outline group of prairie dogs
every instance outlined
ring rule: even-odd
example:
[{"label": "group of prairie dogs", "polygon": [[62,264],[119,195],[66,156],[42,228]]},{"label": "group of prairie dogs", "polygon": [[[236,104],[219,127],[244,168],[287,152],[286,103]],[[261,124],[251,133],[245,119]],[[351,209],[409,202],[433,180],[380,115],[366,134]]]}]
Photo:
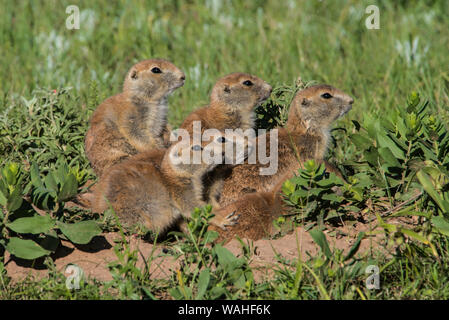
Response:
[{"label": "group of prairie dogs", "polygon": [[[139,62],[130,69],[124,81],[123,92],[109,98],[99,105],[93,114],[85,140],[86,154],[99,180],[92,197],[92,209],[96,212],[102,212],[111,206],[124,225],[143,224],[150,230],[162,233],[173,227],[185,228],[185,220],[189,218],[194,208],[212,204],[214,216],[210,228],[220,232],[220,239],[229,240],[236,235],[256,240],[272,233],[272,220],[286,212],[280,192],[283,182],[293,176],[305,160],[312,159],[323,161],[327,148],[331,123],[351,109],[353,99],[345,93],[329,85],[316,85],[297,92],[290,107],[287,125],[283,128],[277,128],[277,136],[271,131],[256,137],[236,136],[231,140],[226,136],[225,129],[250,129],[255,127],[255,108],[269,98],[272,88],[268,83],[253,75],[242,73],[232,73],[218,80],[212,89],[209,105],[196,110],[185,119],[180,128],[193,134],[195,124],[201,123],[201,130],[216,129],[218,133],[208,141],[175,140],[167,127],[168,96],[183,85],[185,80],[185,74],[168,60],[152,59]],[[278,156],[277,172],[271,175],[260,175],[260,169],[267,166],[258,162],[250,163],[244,162],[262,138],[268,142],[272,137],[276,140]],[[199,155],[205,152],[222,161],[206,161]],[[179,161],[186,153],[191,159],[197,156],[198,161]],[[225,148],[245,151],[225,153]],[[326,163],[327,169],[333,171],[333,167]]]}]

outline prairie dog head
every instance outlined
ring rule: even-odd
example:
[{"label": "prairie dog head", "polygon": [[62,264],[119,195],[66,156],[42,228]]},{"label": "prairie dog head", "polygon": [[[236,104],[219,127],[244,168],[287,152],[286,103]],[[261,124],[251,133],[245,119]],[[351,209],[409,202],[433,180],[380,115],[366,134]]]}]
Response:
[{"label": "prairie dog head", "polygon": [[167,162],[172,171],[180,176],[189,177],[202,175],[210,171],[220,164],[238,164],[243,162],[254,149],[254,143],[249,141],[248,138],[237,133],[236,134],[228,135],[215,129],[211,129],[216,131],[209,135],[209,139],[205,138],[202,142],[198,143],[192,140],[182,140],[172,145],[166,152],[164,163]]},{"label": "prairie dog head", "polygon": [[232,73],[218,80],[212,89],[211,98],[211,104],[223,105],[231,109],[231,111],[236,111],[240,110],[251,111],[270,96],[272,89],[270,85],[261,79],[253,75],[242,73]]},{"label": "prairie dog head", "polygon": [[298,123],[302,123],[308,129],[328,129],[333,122],[351,110],[354,99],[346,93],[329,85],[321,84],[323,85],[314,85],[298,92],[293,100],[289,113],[288,124],[289,127],[293,127]]},{"label": "prairie dog head", "polygon": [[153,100],[159,100],[167,98],[174,90],[184,85],[185,75],[182,71],[169,61],[162,59],[148,59],[140,62],[136,64],[129,70],[124,83],[124,92],[128,93],[129,95],[142,97]]},{"label": "prairie dog head", "polygon": [[[203,159],[213,158],[213,161],[221,164],[241,164],[253,152],[255,144],[249,137],[238,131],[231,130],[224,132],[214,129],[208,129],[203,134],[203,140],[211,142],[205,146],[204,150]],[[219,156],[221,151],[221,157]]]},{"label": "prairie dog head", "polygon": [[200,176],[210,171],[218,165],[212,161],[204,161],[203,156],[203,150],[209,143],[201,142],[197,143],[192,140],[181,140],[181,141],[174,143],[166,152],[163,163],[167,172],[167,168],[178,176],[186,178],[191,178],[195,176]]}]

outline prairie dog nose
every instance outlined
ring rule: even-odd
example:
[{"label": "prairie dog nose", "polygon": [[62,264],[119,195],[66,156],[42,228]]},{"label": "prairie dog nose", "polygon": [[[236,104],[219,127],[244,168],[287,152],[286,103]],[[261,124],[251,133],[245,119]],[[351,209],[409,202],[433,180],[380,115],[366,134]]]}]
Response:
[{"label": "prairie dog nose", "polygon": [[272,90],[273,89],[271,85],[267,83],[265,83],[266,87],[270,94],[271,94]]}]

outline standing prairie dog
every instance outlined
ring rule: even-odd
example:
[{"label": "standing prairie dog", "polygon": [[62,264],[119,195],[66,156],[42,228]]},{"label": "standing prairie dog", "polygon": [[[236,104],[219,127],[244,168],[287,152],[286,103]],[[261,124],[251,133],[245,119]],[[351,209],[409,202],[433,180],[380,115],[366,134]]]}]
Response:
[{"label": "standing prairie dog", "polygon": [[[103,212],[110,204],[123,224],[128,226],[140,222],[153,231],[162,233],[177,223],[183,218],[189,218],[194,208],[206,205],[210,200],[204,191],[203,178],[206,173],[225,162],[239,162],[247,158],[249,148],[247,140],[242,138],[233,142],[226,139],[222,133],[210,142],[203,142],[197,145],[184,140],[174,144],[165,151],[161,150],[154,150],[134,156],[110,168],[101,178],[98,186],[95,190],[93,212]],[[217,216],[212,219],[211,223],[222,229],[234,223],[237,216],[231,214],[226,216]],[[230,155],[225,152],[226,146],[231,143],[233,148],[245,151],[238,153],[236,152]]]},{"label": "standing prairie dog", "polygon": [[[212,90],[210,97],[210,104],[193,112],[185,119],[179,128],[186,130],[190,136],[195,134],[202,135],[205,130],[212,129],[223,131],[227,129],[240,129],[244,131],[255,127],[255,108],[268,99],[272,91],[272,87],[263,80],[253,75],[242,73],[233,73],[223,77],[217,81]],[[204,179],[205,184],[204,186],[215,204],[219,200],[223,183],[223,178],[229,174],[229,171],[232,166],[219,166],[207,174]],[[194,129],[197,124],[202,129],[197,132]]]},{"label": "standing prairie dog", "polygon": [[254,109],[263,102],[270,96],[272,89],[270,85],[261,79],[253,75],[242,73],[233,73],[223,77],[217,81],[212,90],[210,97],[210,104],[193,112],[185,119],[180,128],[187,130],[190,134],[192,133],[194,122],[199,120],[202,130],[214,128],[222,131],[226,129],[235,129],[239,128],[243,130],[254,128],[255,124],[255,113]]},{"label": "standing prairie dog", "polygon": [[[277,128],[278,132],[276,143],[278,148],[277,159],[278,163],[277,172],[271,175],[260,175],[260,169],[268,166],[258,163],[252,164],[242,164],[234,167],[227,177],[225,177],[222,193],[220,199],[220,204],[224,206],[236,200],[244,193],[270,191],[281,180],[285,180],[292,176],[302,165],[305,160],[314,159],[320,162],[324,162],[324,158],[330,137],[331,124],[350,110],[354,100],[347,94],[329,85],[314,85],[298,92],[292,102],[289,112],[286,128]],[[267,154],[271,152],[270,147],[271,131],[264,135],[259,136],[254,144],[259,147],[258,141],[266,138]],[[327,170],[335,171],[332,166],[326,163]]]},{"label": "standing prairie dog", "polygon": [[87,156],[95,173],[100,177],[106,168],[120,162],[130,156],[154,148],[165,148],[164,134],[166,134],[167,114],[168,107],[167,100],[169,95],[184,84],[185,76],[183,72],[170,62],[162,59],[152,59],[139,62],[130,69],[124,81],[123,92],[107,99],[96,109],[92,116],[89,129],[85,139],[85,148]]},{"label": "standing prairie dog", "polygon": [[[285,181],[293,176],[302,165],[303,161],[310,159],[322,161],[326,151],[330,133],[330,127],[333,122],[348,112],[352,108],[353,100],[350,96],[339,90],[328,85],[316,85],[298,92],[292,103],[286,128],[279,128],[278,139],[279,146],[278,151],[279,170],[274,176],[259,176],[260,164],[243,164],[234,168],[231,175],[224,183],[222,196],[220,200],[222,207],[213,213],[221,216],[232,213],[236,213],[240,215],[238,223],[225,231],[218,229],[213,226],[210,228],[220,232],[221,239],[230,240],[236,235],[255,240],[271,235],[273,220],[286,212],[281,193],[282,186]],[[250,188],[255,191],[242,196],[245,188]]]}]

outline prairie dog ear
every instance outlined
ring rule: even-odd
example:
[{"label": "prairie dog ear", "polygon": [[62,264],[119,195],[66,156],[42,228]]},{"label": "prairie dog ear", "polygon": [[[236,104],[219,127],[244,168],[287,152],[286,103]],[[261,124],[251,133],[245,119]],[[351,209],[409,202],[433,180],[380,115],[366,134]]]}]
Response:
[{"label": "prairie dog ear", "polygon": [[306,99],[308,98],[303,98],[301,102],[301,105],[304,107],[308,107],[310,104],[310,100]]},{"label": "prairie dog ear", "polygon": [[134,80],[138,79],[137,71],[135,70],[134,69],[131,73],[130,78]]},{"label": "prairie dog ear", "polygon": [[225,85],[224,88],[224,92],[229,93],[231,92],[230,87],[227,85]]}]

